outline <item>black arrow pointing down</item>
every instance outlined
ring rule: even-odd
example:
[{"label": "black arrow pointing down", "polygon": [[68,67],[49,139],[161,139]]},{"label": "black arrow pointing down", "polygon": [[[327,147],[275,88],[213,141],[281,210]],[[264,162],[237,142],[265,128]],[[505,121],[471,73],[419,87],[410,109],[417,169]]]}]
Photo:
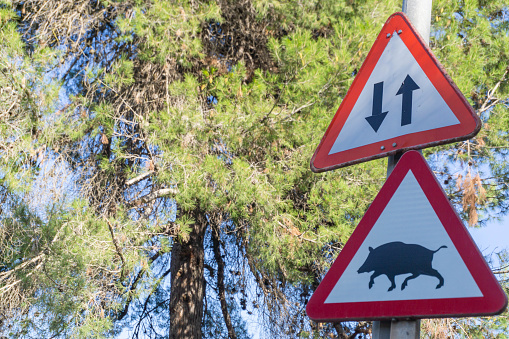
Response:
[{"label": "black arrow pointing down", "polygon": [[388,112],[382,112],[383,87],[383,81],[378,83],[374,84],[373,98],[372,115],[365,118],[370,125],[376,133],[386,116]]}]

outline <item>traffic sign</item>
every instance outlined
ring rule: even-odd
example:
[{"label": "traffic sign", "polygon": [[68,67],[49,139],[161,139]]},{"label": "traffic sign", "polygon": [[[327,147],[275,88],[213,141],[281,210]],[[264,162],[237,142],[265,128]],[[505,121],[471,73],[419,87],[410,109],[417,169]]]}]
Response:
[{"label": "traffic sign", "polygon": [[464,225],[454,210],[443,190],[422,156],[415,150],[404,154],[335,261],[308,302],[306,310],[309,317],[317,321],[339,321],[384,319],[491,315],[500,313],[507,305],[507,298]]},{"label": "traffic sign", "polygon": [[390,155],[400,151],[423,148],[472,138],[479,130],[481,125],[480,120],[464,97],[443,69],[426,44],[403,13],[394,13],[386,22],[341,104],[319,145],[311,161],[311,169],[315,172],[321,172]]}]

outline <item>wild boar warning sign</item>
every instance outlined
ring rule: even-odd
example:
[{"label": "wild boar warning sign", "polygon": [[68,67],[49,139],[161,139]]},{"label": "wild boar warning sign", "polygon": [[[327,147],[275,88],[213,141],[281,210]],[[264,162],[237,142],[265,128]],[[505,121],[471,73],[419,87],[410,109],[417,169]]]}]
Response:
[{"label": "wild boar warning sign", "polygon": [[448,199],[422,155],[414,150],[404,154],[319,286],[309,301],[306,310],[309,317],[318,321],[333,321],[444,317],[490,315],[501,313],[507,305],[507,298]]}]

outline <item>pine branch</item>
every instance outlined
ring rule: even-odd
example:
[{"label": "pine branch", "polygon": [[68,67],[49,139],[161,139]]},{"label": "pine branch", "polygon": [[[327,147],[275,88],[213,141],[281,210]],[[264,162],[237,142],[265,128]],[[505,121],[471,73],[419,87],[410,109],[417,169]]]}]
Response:
[{"label": "pine branch", "polygon": [[[5,280],[9,278],[13,273],[18,271],[29,265],[38,261],[44,257],[46,253],[40,253],[40,254],[24,262],[19,265],[8,271],[0,273],[0,280]],[[0,288],[1,292],[2,288]]]},{"label": "pine branch", "polygon": [[217,225],[215,225],[212,234],[212,239],[214,255],[218,266],[217,271],[217,284],[219,297],[224,320],[228,331],[228,335],[230,339],[237,339],[236,335],[227,306],[225,293],[224,276],[224,263],[222,259],[219,241],[219,236],[218,232]]},{"label": "pine branch", "polygon": [[333,327],[336,331],[337,333],[338,339],[347,339],[348,337],[348,336],[344,330],[342,325],[340,324],[342,323],[332,323]]},{"label": "pine branch", "polygon": [[488,91],[488,94],[486,99],[479,110],[479,114],[489,109],[498,103],[501,100],[498,98],[494,98],[494,94],[497,90],[501,84],[502,82],[506,80],[506,76],[509,70],[509,69],[506,69],[506,70],[499,81],[497,83],[491,91]]},{"label": "pine branch", "polygon": [[125,270],[126,262],[122,252],[122,250],[118,243],[118,240],[116,239],[112,225],[108,219],[105,219],[108,225],[112,239],[112,241],[119,256],[122,262],[121,275],[120,279],[123,280],[125,276]]},{"label": "pine branch", "polygon": [[[127,314],[130,305],[133,299],[134,291],[135,291],[137,287],[139,282],[140,282],[147,272],[147,269],[143,268],[138,272],[138,273],[136,277],[126,293],[128,296],[127,300],[126,300],[124,308],[121,313],[117,315],[117,320],[122,320]],[[157,259],[161,256],[162,252],[157,252],[156,254],[151,257],[150,256],[149,263],[151,264]],[[169,270],[165,272],[159,280],[161,282],[164,277],[168,274],[169,274]]]},{"label": "pine branch", "polygon": [[[153,288],[151,292],[147,297],[144,303],[143,309],[139,318],[134,332],[136,336],[137,337],[138,337],[139,331],[142,323],[145,318],[149,316],[149,314],[155,310],[160,306],[168,302],[169,298],[161,302],[157,302],[155,306],[151,309],[147,310],[150,299],[154,294],[159,286],[157,288]],[[159,279],[159,283],[158,284],[163,281],[166,276],[171,273],[170,269],[166,270]]]},{"label": "pine branch", "polygon": [[138,206],[142,204],[144,204],[161,197],[169,195],[176,195],[179,193],[178,189],[168,188],[164,188],[148,194],[142,197],[131,202],[130,203],[129,205],[134,206]]},{"label": "pine branch", "polygon": [[[0,295],[1,295],[7,292],[11,289],[15,287],[17,284],[21,283],[22,279],[18,279],[0,288]],[[29,277],[38,269],[42,266],[44,262],[41,261],[38,265],[34,267],[31,271],[26,274],[25,279]],[[10,271],[13,272],[15,271]]]},{"label": "pine branch", "polygon": [[147,172],[140,175],[132,179],[128,180],[125,184],[127,186],[131,186],[138,183],[148,177],[155,173],[156,172],[152,170],[152,171]]},{"label": "pine branch", "polygon": [[[0,273],[0,281],[9,279],[12,274],[24,268],[29,265],[37,262],[45,257],[49,247],[57,241],[61,232],[65,225],[64,223],[58,230],[49,245],[47,245],[45,250],[41,251],[38,255],[28,260],[21,263],[10,270]],[[26,275],[29,276],[35,272],[35,270],[41,266],[43,262],[41,261],[31,272]],[[16,284],[20,282],[20,280],[16,282]],[[0,288],[0,292],[1,290],[4,288]]]},{"label": "pine branch", "polygon": [[494,271],[493,274],[505,274],[509,273],[509,270],[504,270],[506,271],[502,270],[499,270],[501,271]]}]

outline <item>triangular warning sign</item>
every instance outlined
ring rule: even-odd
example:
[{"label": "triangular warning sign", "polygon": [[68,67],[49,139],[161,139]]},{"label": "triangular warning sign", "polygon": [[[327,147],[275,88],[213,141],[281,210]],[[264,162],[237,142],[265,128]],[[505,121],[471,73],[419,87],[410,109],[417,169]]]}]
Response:
[{"label": "triangular warning sign", "polygon": [[405,318],[422,318],[500,314],[507,305],[507,298],[474,242],[450,203],[446,195],[422,156],[414,150],[404,154],[315,292],[309,301],[306,310],[309,317],[318,321],[336,321]]},{"label": "triangular warning sign", "polygon": [[386,156],[402,150],[418,149],[471,138],[479,131],[481,125],[479,119],[464,97],[445,72],[426,44],[403,13],[395,13],[387,21],[382,29],[321,141],[311,161],[312,171],[320,172]]}]

